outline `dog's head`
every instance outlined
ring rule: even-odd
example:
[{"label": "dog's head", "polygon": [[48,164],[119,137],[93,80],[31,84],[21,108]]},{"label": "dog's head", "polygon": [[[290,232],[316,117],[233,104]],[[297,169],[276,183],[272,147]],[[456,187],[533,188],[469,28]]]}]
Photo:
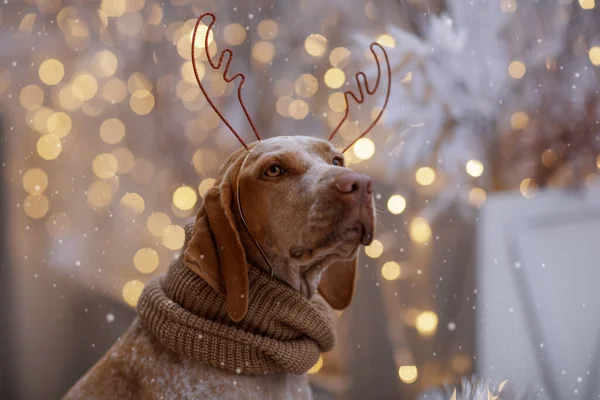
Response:
[{"label": "dog's head", "polygon": [[[375,218],[371,180],[365,175],[357,173],[345,167],[343,155],[327,141],[308,137],[279,137],[252,144],[250,154],[243,148],[234,153],[222,167],[214,186],[207,193],[203,204],[197,215],[193,233],[184,255],[187,266],[226,297],[229,316],[237,322],[246,315],[248,298],[247,262],[269,270],[252,237],[260,244],[273,266],[275,276],[309,298],[318,290],[334,309],[343,309],[349,305],[354,289],[358,246],[369,244],[373,239]],[[238,192],[240,205],[248,227],[243,224],[238,207]]]}]

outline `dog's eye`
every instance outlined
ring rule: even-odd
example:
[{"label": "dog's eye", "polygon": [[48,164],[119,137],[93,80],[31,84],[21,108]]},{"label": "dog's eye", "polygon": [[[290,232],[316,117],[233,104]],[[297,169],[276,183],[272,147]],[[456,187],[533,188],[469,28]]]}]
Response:
[{"label": "dog's eye", "polygon": [[336,157],[332,160],[332,164],[336,166],[340,166],[340,167],[344,166],[344,162],[342,158],[340,157]]},{"label": "dog's eye", "polygon": [[284,170],[282,166],[277,164],[270,165],[264,174],[269,177],[276,177],[281,176],[284,172]]}]

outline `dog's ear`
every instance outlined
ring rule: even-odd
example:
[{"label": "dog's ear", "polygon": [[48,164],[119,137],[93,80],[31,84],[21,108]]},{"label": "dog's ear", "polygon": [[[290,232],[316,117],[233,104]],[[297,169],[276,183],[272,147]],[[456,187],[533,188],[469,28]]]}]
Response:
[{"label": "dog's ear", "polygon": [[355,284],[358,256],[353,259],[348,261],[338,261],[329,266],[322,274],[318,289],[323,298],[326,300],[331,307],[337,310],[343,310],[349,306],[353,296]]},{"label": "dog's ear", "polygon": [[217,291],[226,297],[228,315],[234,321],[239,321],[245,317],[248,307],[248,274],[245,253],[242,246],[232,210],[234,199],[230,173],[226,172],[222,180],[206,193],[204,203],[198,213],[191,238],[184,254],[184,260],[188,268],[196,273]]}]

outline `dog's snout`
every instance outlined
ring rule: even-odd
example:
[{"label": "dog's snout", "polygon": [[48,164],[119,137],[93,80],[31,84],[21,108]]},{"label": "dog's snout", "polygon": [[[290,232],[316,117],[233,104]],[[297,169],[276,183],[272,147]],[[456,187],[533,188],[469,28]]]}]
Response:
[{"label": "dog's snout", "polygon": [[355,172],[347,172],[338,176],[334,180],[334,185],[342,199],[352,199],[361,202],[365,201],[372,193],[372,180],[366,175]]}]

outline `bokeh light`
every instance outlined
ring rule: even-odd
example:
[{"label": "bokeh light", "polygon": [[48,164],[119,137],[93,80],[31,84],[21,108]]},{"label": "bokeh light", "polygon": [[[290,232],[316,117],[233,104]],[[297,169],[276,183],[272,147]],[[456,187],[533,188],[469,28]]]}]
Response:
[{"label": "bokeh light", "polygon": [[118,65],[118,60],[114,53],[107,50],[97,52],[93,58],[92,67],[93,71],[97,76],[106,78],[112,76],[116,72]]},{"label": "bokeh light", "polygon": [[417,170],[415,174],[415,178],[418,184],[424,186],[428,186],[432,184],[435,180],[436,176],[435,172],[432,168],[428,167],[422,167]]},{"label": "bokeh light", "polygon": [[371,258],[376,258],[380,257],[384,250],[383,245],[379,240],[375,239],[370,245],[364,247],[365,253]]},{"label": "bokeh light", "polygon": [[92,163],[92,168],[94,173],[98,178],[103,179],[108,179],[114,177],[118,169],[118,162],[116,158],[112,154],[104,153],[105,154],[100,154],[95,157]]},{"label": "bokeh light", "polygon": [[416,319],[415,324],[416,328],[422,336],[430,336],[435,333],[438,323],[438,318],[437,314],[431,311],[425,311],[420,313]]},{"label": "bokeh light", "polygon": [[351,54],[350,50],[344,47],[337,47],[330,52],[329,59],[330,63],[333,67],[340,68],[344,68],[350,63],[351,59]]},{"label": "bokeh light", "polygon": [[70,132],[72,128],[72,121],[69,115],[63,112],[56,112],[51,114],[48,118],[46,122],[46,126],[47,132],[56,136],[60,138],[67,136]]},{"label": "bokeh light", "polygon": [[291,117],[297,120],[303,119],[308,115],[309,111],[309,106],[305,101],[297,99],[290,102],[288,109],[288,112]]},{"label": "bokeh light", "polygon": [[132,307],[136,307],[137,303],[145,285],[141,281],[137,280],[132,280],[125,283],[122,290],[122,294],[124,301]]},{"label": "bokeh light", "polygon": [[306,52],[311,56],[318,57],[323,55],[327,48],[327,39],[323,35],[317,34],[311,34],[305,39],[304,46]]},{"label": "bokeh light", "polygon": [[512,61],[509,65],[508,71],[510,76],[515,79],[520,79],[525,75],[526,71],[526,67],[524,63],[520,61]]},{"label": "bokeh light", "polygon": [[38,153],[43,159],[48,160],[53,160],[57,158],[60,154],[62,150],[62,144],[59,138],[52,134],[46,134],[39,138],[37,142],[36,147]]},{"label": "bokeh light", "polygon": [[324,81],[327,86],[334,89],[340,88],[344,83],[346,78],[344,73],[341,69],[333,67],[327,70],[324,76]]},{"label": "bokeh light", "polygon": [[479,161],[474,159],[468,160],[465,166],[466,171],[470,176],[475,177],[479,177],[483,174],[484,168],[483,164]]},{"label": "bokeh light", "polygon": [[181,210],[189,210],[193,208],[196,203],[197,199],[196,191],[188,186],[182,186],[175,190],[173,197],[173,204]]},{"label": "bokeh light", "polygon": [[32,84],[26,86],[21,89],[19,99],[20,103],[24,108],[28,110],[32,110],[36,109],[41,106],[44,100],[44,94],[41,88],[36,85]]},{"label": "bokeh light", "polygon": [[204,197],[208,190],[213,186],[215,182],[215,178],[206,178],[201,181],[199,185],[198,191],[201,197]]},{"label": "bokeh light", "polygon": [[39,219],[45,216],[49,209],[49,201],[45,196],[40,194],[41,195],[31,195],[27,196],[23,203],[23,207],[25,214],[29,217],[33,219]]},{"label": "bokeh light", "polygon": [[398,372],[399,377],[402,382],[408,384],[414,383],[418,378],[418,370],[416,366],[412,365],[410,366],[400,366]]},{"label": "bokeh light", "polygon": [[71,223],[70,219],[66,213],[62,212],[58,212],[49,216],[46,220],[46,229],[49,234],[53,237],[59,239],[67,237],[71,231]]},{"label": "bokeh light", "polygon": [[393,214],[400,214],[405,210],[406,206],[406,202],[405,198],[401,195],[397,194],[393,194],[388,200],[387,205],[388,210]]},{"label": "bokeh light", "polygon": [[64,75],[64,67],[62,63],[58,60],[54,59],[48,59],[41,63],[38,71],[41,81],[47,85],[52,86],[57,84],[63,79]]},{"label": "bokeh light", "polygon": [[530,199],[535,197],[537,195],[538,191],[538,187],[535,181],[534,181],[530,178],[526,178],[521,181],[521,182],[519,186],[520,191],[522,195],[526,198]]},{"label": "bokeh light", "polygon": [[260,41],[253,46],[252,53],[252,57],[256,60],[262,63],[269,63],[273,58],[275,54],[275,49],[274,45],[270,42],[266,41]]},{"label": "bokeh light", "polygon": [[596,66],[600,66],[600,46],[595,46],[591,47],[588,53],[589,58],[592,64]]},{"label": "bokeh light", "polygon": [[412,220],[410,227],[410,236],[412,240],[416,243],[422,244],[427,242],[430,240],[432,232],[429,224],[427,220],[421,217],[417,217]]},{"label": "bokeh light", "polygon": [[184,246],[185,238],[185,231],[181,226],[177,225],[170,225],[162,232],[162,244],[167,248],[171,250],[177,250]]},{"label": "bokeh light", "polygon": [[310,74],[303,74],[295,81],[294,86],[296,93],[300,96],[305,98],[309,98],[313,96],[317,91],[319,86],[317,78]]},{"label": "bokeh light", "polygon": [[45,171],[39,168],[32,168],[25,172],[22,179],[22,183],[23,187],[29,194],[34,195],[39,195],[44,192],[48,185],[48,177]]},{"label": "bokeh light", "polygon": [[383,46],[391,48],[394,48],[396,44],[394,39],[391,35],[387,34],[382,34],[377,38],[376,42]]},{"label": "bokeh light", "polygon": [[481,207],[486,200],[487,199],[487,195],[485,191],[481,188],[475,187],[477,188],[471,188],[468,195],[468,200],[471,205],[478,208]]},{"label": "bokeh light", "polygon": [[319,372],[322,368],[324,363],[323,358],[320,354],[319,358],[313,367],[312,367],[306,372],[309,374],[315,374]]},{"label": "bokeh light", "polygon": [[594,9],[595,5],[595,0],[579,0],[579,3],[582,9],[588,10],[590,9]]},{"label": "bokeh light", "polygon": [[397,262],[393,261],[389,261],[384,264],[381,269],[381,273],[384,279],[388,280],[389,281],[395,280],[399,278],[401,274],[401,268],[399,264]]},{"label": "bokeh light", "polygon": [[265,19],[259,23],[257,28],[257,32],[260,38],[264,40],[272,40],[277,36],[278,32],[278,23],[273,20],[269,19]]},{"label": "bokeh light", "polygon": [[138,250],[135,254],[133,258],[133,262],[135,267],[139,272],[148,274],[154,272],[158,268],[159,264],[159,257],[157,252],[152,248],[143,248]]},{"label": "bokeh light", "polygon": [[93,98],[96,94],[98,89],[98,85],[96,79],[90,74],[83,73],[76,76],[71,82],[71,89],[73,96],[81,102],[89,100]]},{"label": "bokeh light", "polygon": [[235,46],[240,44],[244,42],[246,38],[246,30],[241,24],[233,23],[235,24],[230,24],[225,27],[224,32],[224,39],[229,45],[233,45]]},{"label": "bokeh light", "polygon": [[120,142],[123,138],[125,134],[125,127],[123,123],[120,119],[114,118],[111,118],[104,120],[100,127],[100,136],[103,141],[109,144],[115,144]]},{"label": "bokeh light", "polygon": [[151,214],[148,218],[146,222],[146,226],[149,232],[154,236],[158,237],[162,237],[163,233],[168,226],[171,225],[171,218],[166,214],[162,212],[156,212]]},{"label": "bokeh light", "polygon": [[145,202],[143,198],[139,194],[135,193],[127,193],[120,199],[120,209],[129,214],[130,213],[139,214],[143,212],[145,208]]},{"label": "bokeh light", "polygon": [[510,120],[510,124],[512,128],[512,129],[519,130],[526,128],[529,122],[529,118],[528,114],[522,111],[518,111],[518,112],[513,113]]},{"label": "bokeh light", "polygon": [[87,200],[89,204],[96,208],[102,208],[107,206],[111,203],[114,193],[111,187],[107,182],[103,181],[96,181],[89,186],[87,190]]},{"label": "bokeh light", "polygon": [[145,89],[135,91],[130,98],[130,106],[133,112],[139,115],[146,115],[150,113],[154,107],[155,103],[154,96],[150,91]]},{"label": "bokeh light", "polygon": [[370,159],[374,155],[375,151],[375,146],[372,140],[368,138],[361,138],[352,146],[353,154],[361,160],[365,160]]}]

